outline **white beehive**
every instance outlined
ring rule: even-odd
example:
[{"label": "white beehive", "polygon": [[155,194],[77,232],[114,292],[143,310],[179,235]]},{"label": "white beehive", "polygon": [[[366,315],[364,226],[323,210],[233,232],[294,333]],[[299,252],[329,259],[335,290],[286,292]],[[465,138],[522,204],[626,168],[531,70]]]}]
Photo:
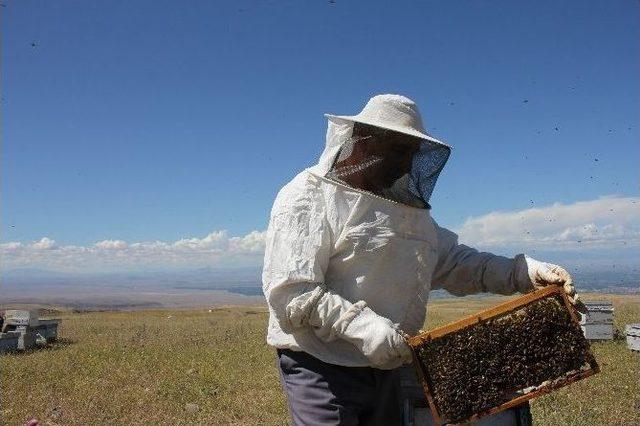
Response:
[{"label": "white beehive", "polygon": [[34,327],[39,325],[39,316],[37,310],[5,310],[5,324],[9,325],[18,326],[23,326]]},{"label": "white beehive", "polygon": [[586,338],[589,340],[613,340],[613,318],[614,310],[612,302],[600,301],[596,302],[584,302],[587,309],[587,314],[582,314],[581,326]]},{"label": "white beehive", "polygon": [[625,330],[626,334],[627,345],[631,350],[640,352],[640,323],[635,324],[631,324],[627,325]]},{"label": "white beehive", "polygon": [[2,327],[0,331],[0,353],[15,350],[23,350],[32,348],[38,345],[43,345],[57,339],[57,331],[60,320],[56,319],[38,319],[38,311],[34,310],[6,310],[4,313],[4,319]]}]

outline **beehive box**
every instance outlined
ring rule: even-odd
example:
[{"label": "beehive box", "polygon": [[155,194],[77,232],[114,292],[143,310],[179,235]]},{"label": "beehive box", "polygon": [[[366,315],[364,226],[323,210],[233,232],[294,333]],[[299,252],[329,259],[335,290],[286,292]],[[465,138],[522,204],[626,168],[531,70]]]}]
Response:
[{"label": "beehive box", "polygon": [[640,323],[635,324],[630,324],[626,326],[625,330],[627,345],[631,350],[640,352]]},{"label": "beehive box", "polygon": [[57,331],[60,320],[56,319],[39,319],[39,325],[34,330],[43,337],[47,342],[51,342],[57,340]]},{"label": "beehive box", "polygon": [[19,336],[18,343],[18,349],[23,350],[30,349],[35,347],[37,343],[37,334],[33,332],[29,331],[21,331]]},{"label": "beehive box", "polygon": [[38,311],[36,310],[5,310],[5,328],[7,325],[20,326],[26,326],[33,327],[38,326],[39,322]]},{"label": "beehive box", "polygon": [[445,326],[418,335],[409,339],[414,355],[414,361],[436,424],[465,422],[499,412],[557,388],[599,372],[599,368],[579,325],[579,319],[561,287],[550,286]]},{"label": "beehive box", "polygon": [[612,302],[608,301],[585,301],[584,304],[587,310],[587,313],[582,315],[582,323],[611,324],[613,323],[613,314],[614,310]]},{"label": "beehive box", "polygon": [[585,305],[587,312],[581,315],[581,326],[585,336],[589,340],[613,340],[614,335],[613,324],[613,318],[614,310],[612,302],[597,302],[585,301]]},{"label": "beehive box", "polygon": [[8,333],[0,333],[0,353],[14,351],[18,350],[18,346],[20,335],[20,333],[16,332],[10,332]]}]

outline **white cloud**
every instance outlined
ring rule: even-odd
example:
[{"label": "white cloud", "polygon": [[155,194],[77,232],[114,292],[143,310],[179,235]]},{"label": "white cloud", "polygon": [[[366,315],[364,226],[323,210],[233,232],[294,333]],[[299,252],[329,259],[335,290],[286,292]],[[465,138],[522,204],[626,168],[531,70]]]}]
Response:
[{"label": "white cloud", "polygon": [[[619,248],[640,247],[640,197],[605,197],[594,200],[565,204],[557,203],[549,206],[509,212],[492,212],[479,217],[470,218],[454,231],[459,234],[460,242],[483,249],[496,251],[527,250],[562,250],[568,253],[572,251],[583,253],[587,249],[604,249],[612,253]],[[193,268],[217,265],[259,265],[262,260],[266,231],[254,231],[242,236],[230,236],[226,230],[212,232],[204,237],[183,238],[176,241],[151,241],[130,243],[120,240],[107,239],[88,246],[58,245],[53,239],[46,237],[34,242],[8,242],[0,245],[0,253],[5,268],[29,267],[72,271],[118,271],[160,268]]]},{"label": "white cloud", "polygon": [[229,244],[230,251],[234,253],[252,253],[256,254],[264,252],[265,236],[266,232],[254,231],[242,237],[234,237],[230,239]]},{"label": "white cloud", "polygon": [[43,237],[41,240],[32,244],[31,247],[36,250],[51,250],[57,247],[54,240],[50,239],[47,237]]},{"label": "white cloud", "polygon": [[121,240],[103,240],[88,246],[58,245],[52,239],[45,237],[38,241],[29,243],[11,242],[0,244],[0,250],[5,268],[31,267],[72,271],[101,271],[130,270],[154,268],[189,268],[210,266],[216,264],[256,264],[260,262],[264,247],[265,232],[254,231],[244,236],[230,237],[227,231],[215,231],[202,238],[184,238],[174,242],[155,241],[128,243]]},{"label": "white cloud", "polygon": [[640,246],[640,197],[604,197],[595,200],[564,204],[558,203],[548,206],[508,212],[494,212],[478,217],[468,219],[456,230],[462,243],[484,248],[507,247],[536,248],[551,250],[611,249]]},{"label": "white cloud", "polygon": [[22,247],[22,243],[18,242],[10,242],[6,243],[0,244],[0,251],[3,253],[14,252],[18,250]]},{"label": "white cloud", "polygon": [[126,242],[121,240],[104,240],[94,244],[95,247],[99,249],[116,250],[120,250],[124,249],[128,246]]}]

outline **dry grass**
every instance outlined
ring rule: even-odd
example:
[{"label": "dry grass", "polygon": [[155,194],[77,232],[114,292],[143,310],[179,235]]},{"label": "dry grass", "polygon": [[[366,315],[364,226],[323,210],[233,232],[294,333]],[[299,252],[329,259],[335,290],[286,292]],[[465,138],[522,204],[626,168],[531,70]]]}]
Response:
[{"label": "dry grass", "polygon": [[[205,310],[69,313],[62,314],[61,340],[49,349],[25,353],[0,356],[0,414],[4,424],[20,425],[33,416],[44,424],[285,424],[287,420],[286,403],[279,384],[274,353],[265,343],[266,308],[222,308],[210,313]],[[640,424],[640,356],[627,350],[624,342],[606,342],[592,346],[603,370],[600,374],[534,401],[532,407],[536,425],[619,425]],[[495,298],[442,300],[430,302],[428,328],[440,325],[501,301]],[[626,322],[640,322],[640,297],[612,296],[616,309],[616,323],[621,330]],[[188,412],[185,404],[197,404],[198,411]]]}]

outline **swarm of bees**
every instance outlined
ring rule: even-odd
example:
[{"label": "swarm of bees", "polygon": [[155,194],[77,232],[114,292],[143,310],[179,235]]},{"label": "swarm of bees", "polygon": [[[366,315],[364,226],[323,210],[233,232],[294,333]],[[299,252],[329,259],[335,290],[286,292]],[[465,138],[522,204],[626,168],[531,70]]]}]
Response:
[{"label": "swarm of bees", "polygon": [[556,294],[536,301],[504,314],[460,329],[425,342],[417,350],[418,360],[421,364],[436,404],[442,416],[450,422],[457,423],[510,401],[519,395],[552,383],[556,385],[571,373],[597,366],[579,325],[572,320],[561,296]]}]

